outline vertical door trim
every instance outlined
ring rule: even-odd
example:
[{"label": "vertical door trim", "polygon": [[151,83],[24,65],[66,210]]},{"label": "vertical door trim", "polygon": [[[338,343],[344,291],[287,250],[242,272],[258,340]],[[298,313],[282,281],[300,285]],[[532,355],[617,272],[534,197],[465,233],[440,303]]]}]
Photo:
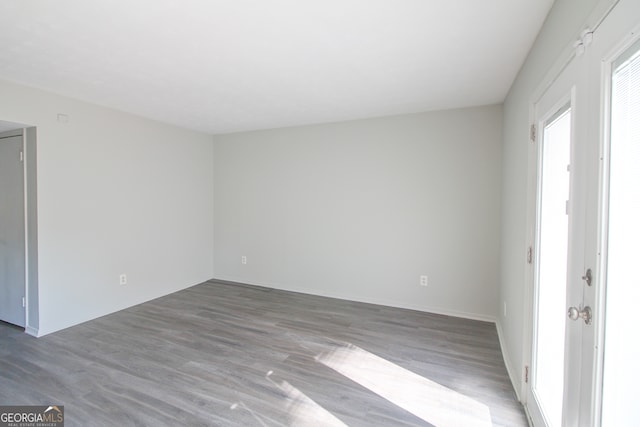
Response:
[{"label": "vertical door trim", "polygon": [[19,149],[21,153],[19,161],[22,174],[22,181],[20,190],[22,198],[22,211],[23,245],[24,245],[22,254],[23,262],[23,280],[21,292],[22,293],[23,309],[23,317],[22,322],[26,330],[27,322],[27,273],[28,267],[27,250],[27,215],[26,196],[25,165],[26,161],[25,156],[25,142],[24,129],[16,129],[0,133],[0,144],[4,139],[13,138],[20,138]]},{"label": "vertical door trim", "polygon": [[33,336],[39,336],[39,298],[38,275],[38,232],[37,199],[37,127],[28,127],[23,130],[24,171],[25,175],[24,184],[25,218],[25,261],[26,274],[25,287],[26,313],[25,332]]}]

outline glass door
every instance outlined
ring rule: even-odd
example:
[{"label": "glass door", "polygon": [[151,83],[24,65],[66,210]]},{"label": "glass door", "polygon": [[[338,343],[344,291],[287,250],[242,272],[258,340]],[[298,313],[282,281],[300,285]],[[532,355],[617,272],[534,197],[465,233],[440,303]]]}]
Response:
[{"label": "glass door", "polygon": [[611,64],[610,93],[610,130],[605,152],[606,167],[604,177],[604,208],[603,223],[605,256],[603,260],[604,306],[604,343],[602,381],[602,397],[601,426],[615,426],[640,425],[640,407],[637,403],[635,394],[640,376],[636,373],[635,364],[640,358],[640,340],[634,338],[636,314],[632,304],[640,299],[640,281],[637,270],[640,238],[640,41],[631,46]]},{"label": "glass door", "polygon": [[568,345],[566,356],[568,366],[565,387],[564,426],[640,426],[638,405],[634,402],[635,386],[640,380],[640,375],[631,363],[640,357],[640,349],[634,336],[633,307],[640,283],[634,268],[640,252],[636,248],[640,232],[637,224],[640,217],[640,176],[638,172],[640,161],[639,92],[635,85],[640,84],[637,40],[640,27],[640,2],[636,0],[611,1],[612,7],[592,33],[583,56],[586,75],[585,132],[579,143],[585,166],[584,177],[585,199],[584,203],[583,258],[579,269],[570,274],[579,284],[580,291],[567,296],[568,319],[567,330],[579,330],[580,341]]},{"label": "glass door", "polygon": [[[640,131],[640,0],[602,0],[598,5],[602,18],[595,21],[593,32],[588,29],[583,32],[574,56],[533,106],[538,133],[532,156],[536,158],[530,193],[536,194],[532,239],[534,257],[531,270],[532,296],[530,371],[525,404],[534,426],[640,426],[640,406],[635,401],[635,391],[640,378],[633,363],[640,359],[640,341],[635,338],[636,302],[640,296],[640,273],[635,268],[640,258]],[[569,197],[566,206],[567,219],[561,218],[559,205],[567,191],[567,179]],[[567,139],[570,147],[568,179],[561,166],[566,160]]]},{"label": "glass door", "polygon": [[532,261],[533,293],[532,335],[530,368],[526,405],[534,425],[539,426],[559,427],[564,425],[565,407],[572,405],[571,399],[565,398],[565,391],[569,385],[567,381],[574,364],[570,362],[568,348],[581,342],[581,330],[570,327],[567,323],[566,304],[580,291],[579,284],[573,279],[583,263],[584,197],[584,158],[577,142],[584,127],[584,109],[579,106],[584,97],[584,70],[581,58],[574,58],[535,105],[537,136],[535,140],[535,217]]},{"label": "glass door", "polygon": [[569,227],[568,210],[570,175],[569,171],[571,138],[571,109],[568,104],[559,110],[545,122],[540,147],[540,164],[538,206],[537,248],[536,301],[535,354],[532,366],[532,390],[546,424],[550,426],[561,426],[564,382],[565,324],[564,308],[566,304],[566,294]]}]

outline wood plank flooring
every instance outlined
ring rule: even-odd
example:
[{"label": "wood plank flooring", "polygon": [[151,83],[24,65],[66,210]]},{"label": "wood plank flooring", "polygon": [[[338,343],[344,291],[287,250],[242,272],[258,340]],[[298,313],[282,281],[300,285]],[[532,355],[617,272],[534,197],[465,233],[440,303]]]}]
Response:
[{"label": "wood plank flooring", "polygon": [[0,322],[0,404],[64,404],[66,426],[211,426],[347,425],[352,426],[427,426],[432,425],[527,426],[526,418],[515,396],[504,365],[494,324],[413,311],[332,299],[251,286],[211,281],[35,340],[19,329]]}]

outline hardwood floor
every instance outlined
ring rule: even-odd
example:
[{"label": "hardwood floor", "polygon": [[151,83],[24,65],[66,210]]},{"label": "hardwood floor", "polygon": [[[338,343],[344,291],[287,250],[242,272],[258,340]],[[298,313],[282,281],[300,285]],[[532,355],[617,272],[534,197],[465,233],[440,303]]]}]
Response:
[{"label": "hardwood floor", "polygon": [[35,340],[19,329],[0,322],[0,404],[65,404],[66,426],[116,425],[121,426],[202,425],[277,426],[288,425],[413,426],[436,425],[527,426],[521,406],[516,400],[501,356],[495,324],[256,287],[211,281]]}]

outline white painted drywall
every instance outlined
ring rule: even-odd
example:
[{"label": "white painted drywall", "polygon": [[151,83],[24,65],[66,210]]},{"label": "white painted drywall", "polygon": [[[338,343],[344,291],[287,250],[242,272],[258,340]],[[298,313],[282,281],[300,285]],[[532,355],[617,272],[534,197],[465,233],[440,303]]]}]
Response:
[{"label": "white painted drywall", "polygon": [[[311,126],[215,136],[214,186],[215,207],[214,274],[216,278],[315,294],[482,319],[494,319],[496,314],[499,267],[501,106],[483,107]],[[420,274],[429,275],[429,287],[420,287]],[[247,256],[247,265],[241,263],[241,256]]]},{"label": "white painted drywall", "polygon": [[[210,136],[178,128],[27,87],[0,81],[0,119],[37,126],[37,162],[39,317],[39,336],[170,293],[206,280],[212,277],[213,199],[213,145]],[[119,273],[128,274],[128,285],[119,285]],[[57,121],[58,114],[68,115],[68,124]]]},{"label": "white painted drywall", "polygon": [[503,105],[502,192],[502,224],[500,298],[500,306],[507,304],[507,316],[501,311],[498,320],[498,327],[502,342],[505,361],[509,369],[516,390],[520,391],[523,378],[523,329],[527,307],[530,301],[525,301],[526,260],[527,236],[526,230],[527,208],[527,188],[529,129],[529,109],[532,96],[561,53],[573,39],[577,37],[598,0],[557,0],[552,9],[525,63],[513,85]]}]

